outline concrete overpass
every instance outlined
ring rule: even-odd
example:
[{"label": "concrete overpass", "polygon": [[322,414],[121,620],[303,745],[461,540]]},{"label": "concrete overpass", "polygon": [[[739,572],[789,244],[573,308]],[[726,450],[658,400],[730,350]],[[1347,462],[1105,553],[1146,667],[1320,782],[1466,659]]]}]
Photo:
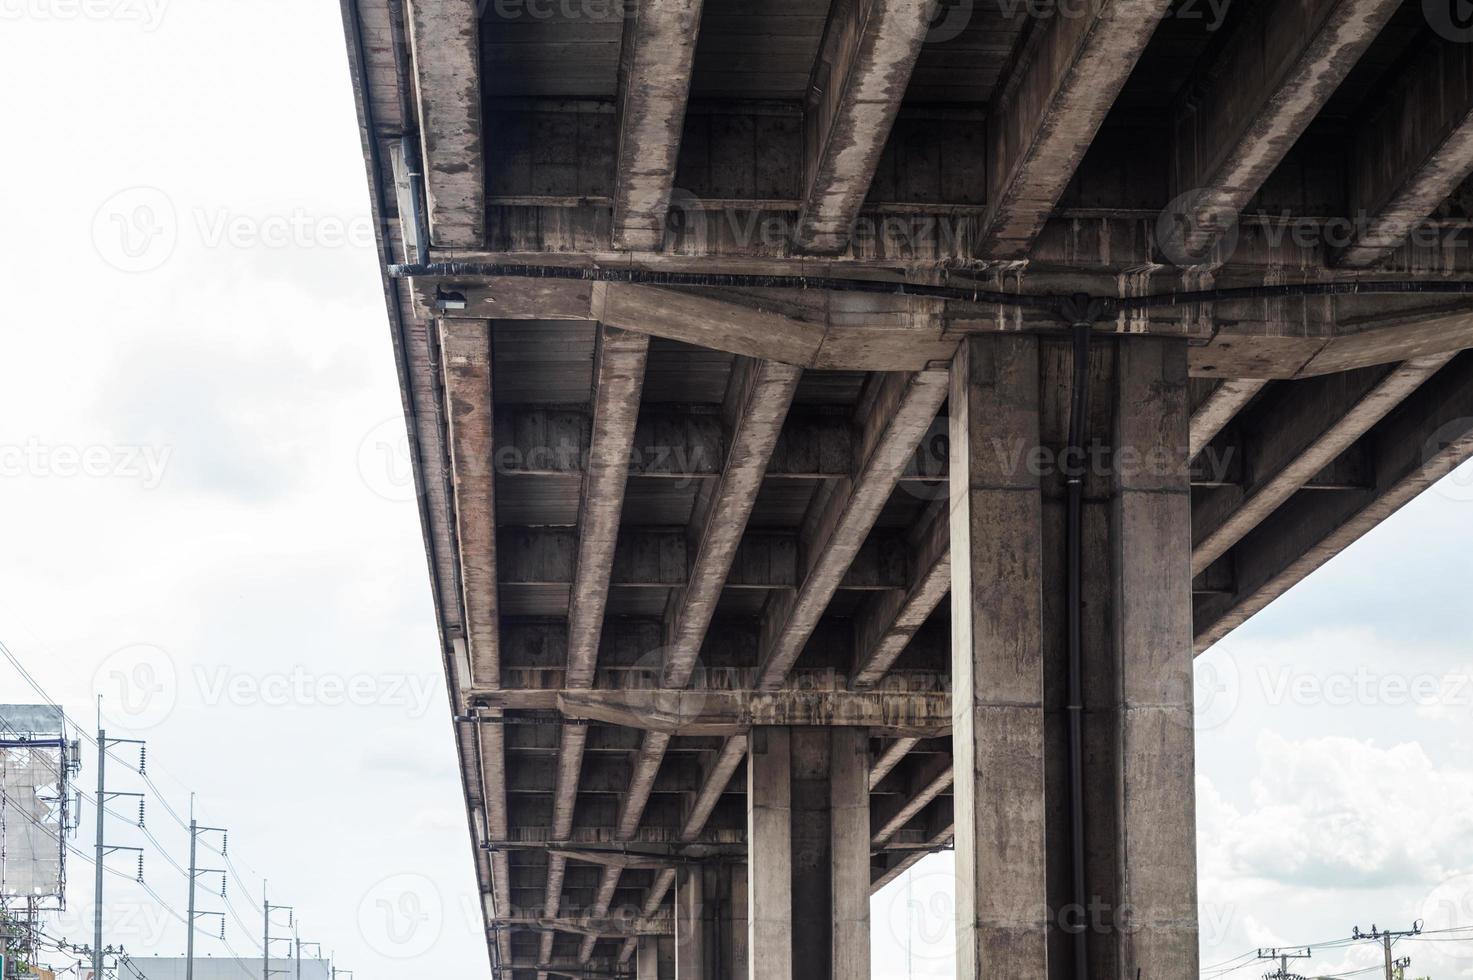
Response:
[{"label": "concrete overpass", "polygon": [[1060,5],[881,0],[342,0],[440,629],[491,961],[497,977],[866,978],[869,895],[931,850],[956,844],[959,977],[1194,978],[1197,974],[1191,659],[1473,453],[1473,323],[1467,177],[1473,166],[1473,43],[1419,0],[1313,0],[1303,3],[1108,0]]}]

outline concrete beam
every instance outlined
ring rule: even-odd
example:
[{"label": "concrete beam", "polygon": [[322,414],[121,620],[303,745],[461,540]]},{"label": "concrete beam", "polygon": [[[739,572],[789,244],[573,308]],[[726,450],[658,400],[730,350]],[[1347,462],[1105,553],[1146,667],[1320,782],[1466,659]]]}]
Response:
[{"label": "concrete beam", "polygon": [[625,8],[618,102],[619,128],[613,209],[614,247],[643,250],[658,249],[662,244],[683,129],[703,0],[642,0]]},{"label": "concrete beam", "polygon": [[1012,75],[1000,84],[987,123],[988,211],[981,228],[981,251],[993,258],[1025,258],[1070,180],[1169,4],[1169,0],[1100,0],[1063,15],[1060,11],[1025,34]]},{"label": "concrete beam", "polygon": [[[723,587],[728,583],[750,514],[800,380],[801,370],[775,362],[743,359],[735,363],[723,406],[732,433],[731,448],[724,462],[720,481],[704,499],[693,520],[697,542],[693,569],[684,591],[673,599],[668,617],[670,641],[662,668],[662,684],[673,688],[685,687],[695,666]],[[631,833],[638,826],[669,741],[669,733],[647,732],[621,819],[621,831]]]},{"label": "concrete beam", "polygon": [[1473,170],[1473,53],[1462,39],[1432,39],[1408,63],[1404,73],[1382,92],[1374,107],[1361,120],[1353,138],[1350,186],[1350,210],[1357,237],[1337,258],[1338,265],[1355,268],[1373,265],[1405,242],[1417,225],[1427,219]]},{"label": "concrete beam", "polygon": [[871,842],[871,847],[882,848],[902,828],[907,824],[938,796],[953,786],[953,765],[950,756],[938,754],[930,757],[913,769],[906,779],[906,791],[898,797],[886,797],[875,815],[875,827]]},{"label": "concrete beam", "polygon": [[1360,446],[1374,473],[1370,486],[1362,490],[1296,500],[1281,508],[1239,544],[1234,552],[1235,586],[1228,594],[1203,596],[1196,603],[1196,651],[1205,650],[1473,455],[1473,357],[1464,353],[1430,379],[1361,439]]},{"label": "concrete beam", "polygon": [[671,617],[671,641],[664,666],[664,684],[671,687],[682,687],[689,681],[722,589],[727,582],[770,459],[782,431],[802,370],[776,362],[743,360],[736,365],[727,398],[734,421],[732,444],[719,483],[714,489],[697,534],[698,546],[690,580]]},{"label": "concrete beam", "polygon": [[1255,379],[1227,379],[1218,384],[1197,409],[1192,414],[1189,433],[1190,455],[1194,459],[1263,388],[1267,381]]},{"label": "concrete beam", "polygon": [[[593,722],[679,735],[739,737],[754,725],[827,725],[873,728],[884,734],[934,737],[950,733],[950,694],[943,690],[887,690],[882,688],[862,691],[785,688],[777,690],[597,690],[579,689],[507,690],[475,692],[476,700],[485,706],[504,709],[556,711],[569,721]],[[571,747],[565,731],[563,746]],[[568,729],[586,727],[568,724]]]},{"label": "concrete beam", "polygon": [[1211,65],[1174,110],[1172,150],[1173,198],[1180,207],[1172,232],[1162,243],[1164,253],[1178,265],[1212,261],[1212,247],[1224,231],[1237,225],[1238,216],[1298,140],[1400,4],[1400,0],[1313,0],[1291,6],[1267,5],[1256,6],[1236,28]]},{"label": "concrete beam", "polygon": [[637,421],[649,344],[649,336],[602,325],[599,330],[594,373],[592,442],[580,499],[579,543],[569,616],[568,687],[589,686],[592,681],[627,480],[627,469]]},{"label": "concrete beam", "polygon": [[687,290],[613,283],[593,283],[590,299],[590,316],[600,322],[688,343],[730,351],[744,356],[768,359],[791,365],[805,366],[814,363],[825,336],[825,326],[768,308],[704,296]]},{"label": "concrete beam", "polygon": [[468,647],[468,677],[460,680],[462,687],[468,679],[474,685],[496,687],[500,682],[495,492],[492,380],[490,325],[486,320],[439,320],[457,538],[462,596],[467,622],[465,641]]},{"label": "concrete beam", "polygon": [[[568,617],[568,658],[564,683],[575,690],[592,686],[627,480],[627,466],[637,421],[649,344],[648,336],[603,326],[599,327],[594,363],[593,420],[589,458],[583,481],[579,515],[579,538]],[[559,750],[557,789],[553,805],[553,837],[566,840],[571,835],[578,795],[578,783],[587,736],[587,725],[563,721]],[[549,908],[556,908],[563,862],[550,858],[547,894]]]},{"label": "concrete beam", "polygon": [[[1192,576],[1201,573],[1339,456],[1450,360],[1447,354],[1412,360],[1388,372],[1376,369],[1302,382],[1283,402],[1274,404],[1263,422],[1265,429],[1254,451],[1251,481],[1245,488],[1220,488],[1193,510]],[[1238,505],[1229,509],[1223,500],[1236,500]]]},{"label": "concrete beam", "polygon": [[871,768],[869,779],[869,786],[872,791],[919,742],[920,738],[910,737],[901,737],[890,742]]},{"label": "concrete beam", "polygon": [[479,67],[480,28],[476,0],[407,0],[409,36],[416,76],[420,133],[422,141],[431,239],[435,246],[447,248],[478,248],[484,244],[486,171],[483,153],[481,87]]},{"label": "concrete beam", "polygon": [[798,219],[797,241],[804,250],[831,254],[844,250],[870,186],[939,0],[834,0],[804,102],[804,195]]},{"label": "concrete beam", "polygon": [[741,762],[747,750],[748,740],[745,735],[737,735],[726,740],[721,749],[710,757],[701,789],[692,802],[691,807],[680,833],[681,840],[693,840],[699,837],[718,801],[730,783],[737,767]]},{"label": "concrete beam", "polygon": [[949,592],[951,585],[949,516],[944,506],[935,506],[913,536],[910,552],[909,586],[906,591],[881,593],[867,602],[856,619],[856,664],[852,682],[857,690],[870,687],[882,678]]},{"label": "concrete beam", "polygon": [[783,683],[875,522],[921,438],[934,421],[947,392],[946,373],[941,370],[876,377],[856,415],[861,428],[860,451],[864,463],[851,480],[839,485],[805,521],[804,538],[807,566],[794,596],[771,603],[763,619],[761,664],[757,687],[772,691]]},{"label": "concrete beam", "polygon": [[488,927],[495,929],[506,929],[514,931],[559,932],[584,936],[643,937],[668,937],[674,935],[674,923],[669,919],[622,916],[590,915],[551,917],[532,914],[512,915],[489,918]]}]

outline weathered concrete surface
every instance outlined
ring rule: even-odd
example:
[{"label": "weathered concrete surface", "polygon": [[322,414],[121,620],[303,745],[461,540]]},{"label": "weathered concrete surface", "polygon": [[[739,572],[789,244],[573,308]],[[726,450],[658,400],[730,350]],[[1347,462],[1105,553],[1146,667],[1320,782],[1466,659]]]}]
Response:
[{"label": "weathered concrete surface", "polygon": [[1235,227],[1240,213],[1289,152],[1400,4],[1400,0],[1315,0],[1307,3],[1262,5],[1248,14],[1248,22],[1239,25],[1212,66],[1176,110],[1172,151],[1174,199],[1179,209],[1171,235],[1162,243],[1165,254],[1179,264],[1214,260],[1212,246],[1225,230]]},{"label": "weathered concrete surface", "polygon": [[1048,976],[1046,878],[1043,673],[1041,638],[1043,608],[1042,517],[1038,474],[1015,470],[995,451],[989,434],[1008,431],[1025,446],[1040,445],[1038,339],[1024,336],[970,337],[962,343],[952,370],[950,405],[951,457],[952,614],[956,836],[957,976],[993,980]]},{"label": "weathered concrete surface", "polygon": [[838,0],[831,6],[823,44],[812,74],[805,103],[804,134],[804,197],[799,213],[797,237],[801,247],[812,252],[837,253],[847,246],[853,225],[869,189],[939,0]]},{"label": "weathered concrete surface", "polygon": [[613,205],[614,242],[619,248],[656,249],[662,244],[679,151],[703,0],[643,0],[626,6],[620,74],[617,174]]},{"label": "weathered concrete surface", "polygon": [[[1287,409],[1280,415],[1281,424],[1254,454],[1252,482],[1246,487],[1216,494],[1207,507],[1197,508],[1192,518],[1197,541],[1192,550],[1192,574],[1198,576],[1320,472],[1450,360],[1449,354],[1411,360],[1388,372],[1365,390],[1329,384],[1344,376],[1329,377],[1305,392],[1304,408],[1297,414]],[[1212,513],[1216,499],[1232,498],[1237,504],[1224,514]],[[1339,395],[1344,404],[1335,403],[1334,396]]]},{"label": "weathered concrete surface", "polygon": [[995,259],[1025,256],[1079,165],[1120,90],[1169,4],[1169,0],[1103,0],[1058,13],[1036,26],[1011,79],[995,96],[987,125],[988,149],[989,209],[981,230],[982,250]]},{"label": "weathered concrete surface", "polygon": [[1338,255],[1338,264],[1352,268],[1372,265],[1403,243],[1418,224],[1428,218],[1473,170],[1473,52],[1466,42],[1439,39],[1424,46],[1406,72],[1392,83],[1375,110],[1363,120],[1354,138],[1350,201],[1350,213],[1357,230],[1356,240]]},{"label": "weathered concrete surface", "polygon": [[486,174],[483,154],[481,84],[479,68],[479,26],[476,0],[406,0],[417,85],[431,240],[437,247],[478,248],[484,243]]}]

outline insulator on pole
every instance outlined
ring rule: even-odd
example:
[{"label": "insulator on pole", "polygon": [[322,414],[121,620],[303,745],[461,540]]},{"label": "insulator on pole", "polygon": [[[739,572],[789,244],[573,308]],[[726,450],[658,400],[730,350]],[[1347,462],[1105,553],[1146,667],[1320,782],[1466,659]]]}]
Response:
[{"label": "insulator on pole", "polygon": [[141,884],[144,880],[144,858],[142,853],[140,853],[137,858],[137,881]]},{"label": "insulator on pole", "polygon": [[138,806],[139,810],[138,821],[138,826],[141,828],[145,826],[145,800],[140,797]]},{"label": "insulator on pole", "polygon": [[140,744],[139,751],[139,763],[138,770],[141,775],[146,773],[146,744]]}]

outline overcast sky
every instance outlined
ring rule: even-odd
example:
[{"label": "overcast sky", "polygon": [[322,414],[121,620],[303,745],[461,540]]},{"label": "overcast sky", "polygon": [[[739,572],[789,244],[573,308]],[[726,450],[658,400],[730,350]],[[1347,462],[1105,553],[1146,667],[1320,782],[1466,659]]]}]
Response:
[{"label": "overcast sky", "polygon": [[[262,876],[275,903],[295,906],[302,933],[363,980],[487,974],[420,535],[409,477],[341,26],[336,0],[0,0],[0,114],[8,137],[0,177],[0,263],[6,287],[0,346],[0,637],[84,728],[93,729],[95,692],[111,734],[148,739],[148,773],[164,799],[123,766],[137,755],[120,747],[109,789],[148,792],[146,829],[181,863],[188,841],[163,804],[185,817],[194,791],[201,823],[230,828],[230,903],[203,896],[200,907],[226,911],[229,947],[258,957]],[[1230,960],[1254,977],[1262,964],[1232,959],[1252,947],[1338,939],[1353,927],[1473,924],[1473,647],[1469,641],[1473,473],[1422,498],[1200,660],[1199,808],[1204,965]],[[875,977],[951,976],[950,855],[931,857],[875,900]],[[140,957],[181,952],[184,928],[134,883],[131,853],[109,859],[109,937]],[[185,879],[135,825],[133,799],[113,801],[109,843],[146,846],[145,882],[177,912],[185,907]],[[1473,978],[1473,943],[1417,941],[1398,946],[1414,957],[1413,975]],[[89,934],[91,867],[74,855],[70,909],[50,931],[78,942]],[[1327,950],[1307,975],[1374,965],[1374,948]],[[40,699],[0,662],[0,703]],[[91,854],[91,808],[74,843]],[[97,770],[89,750],[80,782],[91,794]],[[200,952],[228,956],[221,942],[201,936]],[[218,877],[202,876],[201,896],[218,892]]]}]

